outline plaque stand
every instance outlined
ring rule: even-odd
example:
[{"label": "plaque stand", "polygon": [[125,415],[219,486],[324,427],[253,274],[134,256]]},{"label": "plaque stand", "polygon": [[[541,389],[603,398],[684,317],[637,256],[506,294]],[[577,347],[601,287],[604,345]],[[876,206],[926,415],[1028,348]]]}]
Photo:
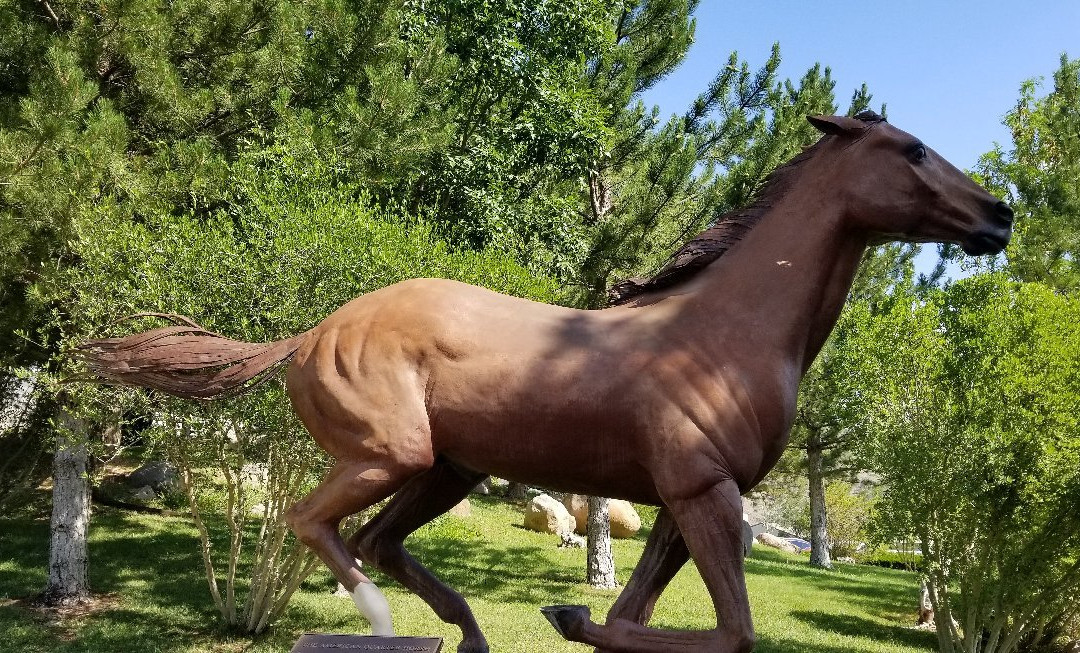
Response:
[{"label": "plaque stand", "polygon": [[442,638],[422,637],[397,637],[333,634],[305,633],[299,639],[289,653],[328,653],[335,651],[417,653],[439,653],[443,642]]}]

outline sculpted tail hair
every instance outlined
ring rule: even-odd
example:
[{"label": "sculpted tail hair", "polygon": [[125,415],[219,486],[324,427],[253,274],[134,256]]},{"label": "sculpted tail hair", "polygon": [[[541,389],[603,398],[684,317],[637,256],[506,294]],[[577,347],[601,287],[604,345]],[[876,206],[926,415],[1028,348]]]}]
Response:
[{"label": "sculpted tail hair", "polygon": [[170,320],[178,325],[155,329],[122,338],[94,339],[76,346],[76,355],[86,362],[90,378],[114,384],[152,388],[181,398],[208,399],[245,393],[267,381],[292,357],[309,335],[310,331],[284,340],[268,343],[249,343],[230,339],[205,329],[190,319],[180,315],[153,313],[140,313],[123,319],[152,316]]}]

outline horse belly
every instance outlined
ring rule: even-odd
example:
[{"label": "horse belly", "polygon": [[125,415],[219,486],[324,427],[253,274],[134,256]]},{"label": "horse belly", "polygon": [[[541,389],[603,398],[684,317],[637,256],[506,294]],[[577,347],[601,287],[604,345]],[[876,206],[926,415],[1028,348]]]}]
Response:
[{"label": "horse belly", "polygon": [[604,430],[586,431],[570,428],[555,431],[539,428],[534,424],[516,423],[494,431],[483,429],[456,429],[452,437],[438,429],[433,433],[436,450],[456,463],[500,478],[558,491],[625,499],[641,503],[658,504],[659,499],[650,473],[633,452],[633,448],[625,439],[610,437]]}]

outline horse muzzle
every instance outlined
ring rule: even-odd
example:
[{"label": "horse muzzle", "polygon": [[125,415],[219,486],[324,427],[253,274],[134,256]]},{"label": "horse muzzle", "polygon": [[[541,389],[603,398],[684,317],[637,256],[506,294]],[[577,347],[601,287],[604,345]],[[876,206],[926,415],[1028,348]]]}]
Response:
[{"label": "horse muzzle", "polygon": [[998,201],[993,207],[987,220],[991,226],[985,227],[970,235],[960,246],[967,255],[984,255],[997,254],[1004,250],[1011,238],[1014,213],[1006,203]]}]

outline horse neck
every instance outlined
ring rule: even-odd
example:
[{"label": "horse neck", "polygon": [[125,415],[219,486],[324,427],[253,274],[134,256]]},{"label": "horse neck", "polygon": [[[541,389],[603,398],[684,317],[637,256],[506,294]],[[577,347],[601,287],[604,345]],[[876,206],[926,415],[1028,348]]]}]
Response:
[{"label": "horse neck", "polygon": [[708,324],[721,324],[727,336],[745,344],[760,363],[769,363],[762,358],[779,357],[774,362],[802,373],[808,368],[836,323],[867,244],[867,237],[843,228],[842,211],[838,204],[822,197],[818,188],[804,187],[803,193],[794,187],[769,210],[735,247],[703,271],[692,302],[704,323],[701,333],[709,333]]}]

